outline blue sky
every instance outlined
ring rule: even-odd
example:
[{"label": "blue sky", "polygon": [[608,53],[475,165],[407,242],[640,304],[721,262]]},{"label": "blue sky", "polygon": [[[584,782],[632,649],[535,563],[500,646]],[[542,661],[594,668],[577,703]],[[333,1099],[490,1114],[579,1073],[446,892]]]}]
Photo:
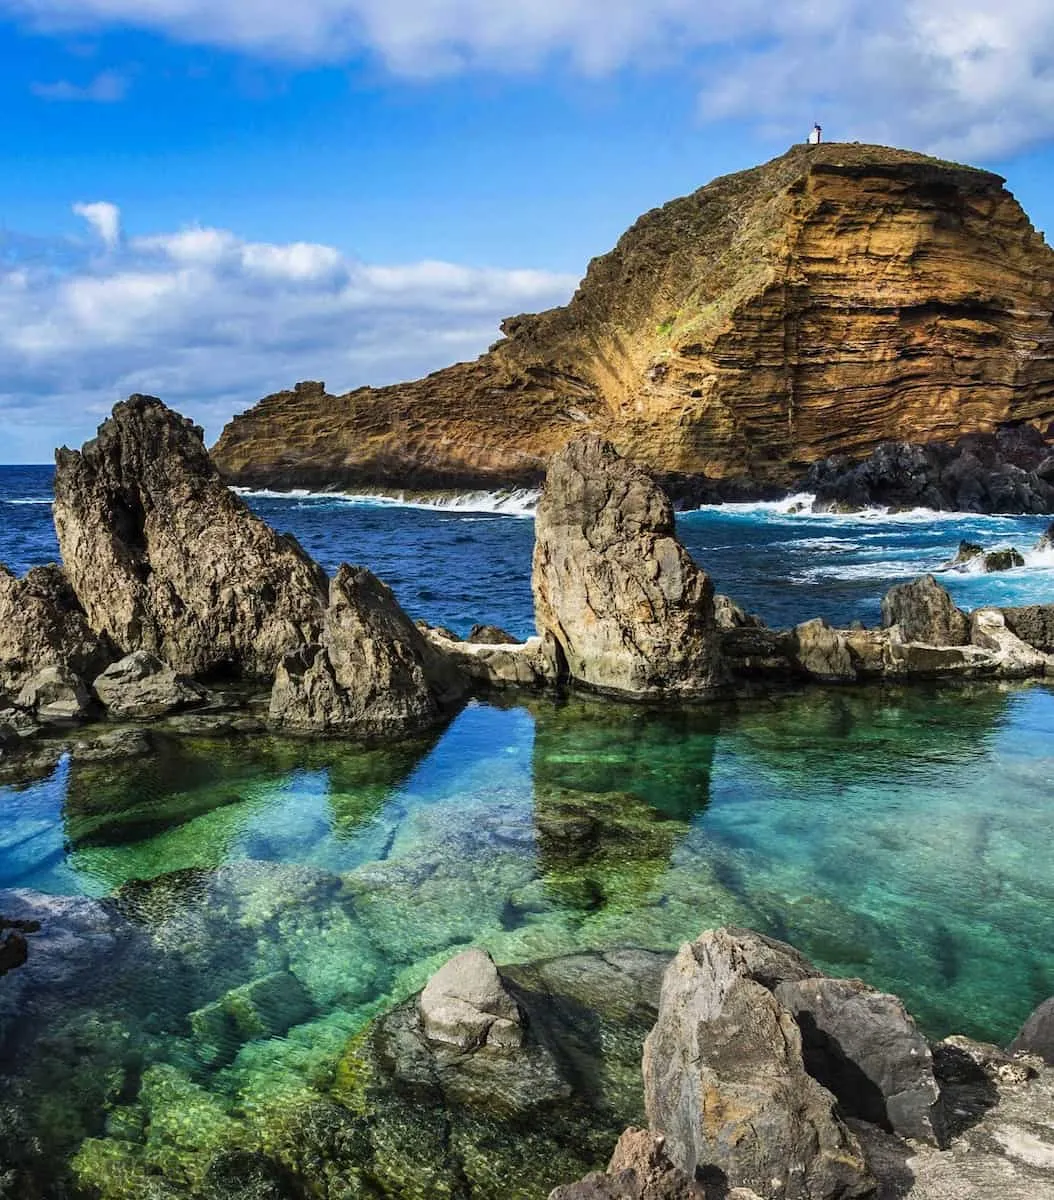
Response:
[{"label": "blue sky", "polygon": [[83,441],[121,394],[154,391],[217,433],[225,419],[269,391],[306,377],[325,378],[334,389],[406,378],[479,352],[495,339],[501,316],[563,302],[591,256],[604,251],[642,210],[782,151],[818,118],[834,138],[891,142],[980,163],[1003,172],[1039,227],[1054,229],[1054,7],[1045,0],[1006,0],[994,17],[988,0],[787,0],[781,7],[750,0],[319,0],[0,0],[0,153],[0,461],[48,461],[55,443]]}]

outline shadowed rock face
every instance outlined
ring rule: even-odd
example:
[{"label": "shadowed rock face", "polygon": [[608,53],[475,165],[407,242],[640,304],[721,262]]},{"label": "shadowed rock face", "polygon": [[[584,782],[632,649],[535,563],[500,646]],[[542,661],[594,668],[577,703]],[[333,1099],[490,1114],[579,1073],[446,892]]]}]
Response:
[{"label": "shadowed rock face", "polygon": [[556,641],[572,679],[600,691],[643,697],[658,695],[688,697],[712,694],[722,682],[712,583],[675,538],[673,507],[665,493],[645,472],[620,457],[611,445],[589,434],[573,442],[552,459],[537,514],[532,583],[538,631]]},{"label": "shadowed rock face", "polygon": [[504,338],[476,362],[452,366],[418,381],[333,397],[317,382],[269,397],[227,426],[213,453],[224,475],[239,483],[299,486],[372,484],[429,488],[538,483],[550,456],[583,431],[597,432],[630,457],[663,474],[789,486],[813,463],[835,454],[862,460],[881,442],[947,442],[1012,421],[1046,424],[1054,417],[1054,257],[998,176],[892,148],[834,143],[796,148],[762,166],[724,178],[642,216],[610,252],[594,260],[573,299],[566,307],[505,321]]},{"label": "shadowed rock face", "polygon": [[326,576],[292,538],[275,533],[227,489],[207,457],[201,430],[151,397],[135,396],[116,406],[111,417],[82,451],[59,450],[56,457],[55,522],[66,571],[93,629],[109,637],[122,652],[150,651],[178,670],[197,675],[223,670],[249,677],[269,677],[286,652],[317,639],[326,595]]},{"label": "shadowed rock face", "polygon": [[20,580],[0,564],[0,691],[15,694],[43,667],[64,666],[83,679],[91,680],[111,661],[113,654],[105,639],[93,632],[64,572],[57,565],[34,568]]}]

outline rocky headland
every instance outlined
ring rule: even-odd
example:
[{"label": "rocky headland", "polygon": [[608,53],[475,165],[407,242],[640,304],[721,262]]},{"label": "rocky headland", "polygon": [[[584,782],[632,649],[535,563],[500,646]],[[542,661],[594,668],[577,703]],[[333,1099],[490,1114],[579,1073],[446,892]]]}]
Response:
[{"label": "rocky headland", "polygon": [[227,481],[253,487],[468,489],[540,484],[552,455],[582,432],[594,432],[655,475],[675,498],[689,503],[780,494],[808,479],[821,505],[911,505],[1005,512],[1054,512],[1054,256],[998,175],[900,150],[856,144],[801,145],[762,166],[720,179],[641,217],[611,252],[594,260],[568,306],[506,320],[502,339],[480,358],[409,383],[333,396],[317,381],[266,398],[228,424],[211,454]]}]

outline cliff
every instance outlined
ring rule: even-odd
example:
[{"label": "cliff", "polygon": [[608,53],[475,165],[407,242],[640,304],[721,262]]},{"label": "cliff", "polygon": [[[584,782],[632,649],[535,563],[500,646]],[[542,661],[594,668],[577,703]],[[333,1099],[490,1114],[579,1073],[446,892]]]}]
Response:
[{"label": "cliff", "polygon": [[458,364],[414,382],[334,396],[312,383],[267,398],[226,426],[212,456],[228,480],[247,485],[457,487],[537,482],[549,455],[582,431],[593,430],[660,475],[705,475],[728,486],[741,479],[756,487],[790,485],[814,462],[835,454],[862,459],[883,441],[949,441],[1011,422],[1048,423],[1054,416],[1054,256],[998,175],[876,145],[796,146],[763,166],[719,179],[640,218],[610,253],[595,260],[568,306],[504,321],[504,338],[474,363]]}]

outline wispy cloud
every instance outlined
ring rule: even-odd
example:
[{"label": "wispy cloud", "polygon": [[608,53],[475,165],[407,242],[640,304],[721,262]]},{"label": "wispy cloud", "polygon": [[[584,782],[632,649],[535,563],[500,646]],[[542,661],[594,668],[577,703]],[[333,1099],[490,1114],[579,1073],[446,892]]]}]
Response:
[{"label": "wispy cloud", "polygon": [[73,205],[73,212],[84,219],[108,248],[115,248],[120,241],[121,229],[120,209],[112,203],[102,201],[89,203],[78,203]]},{"label": "wispy cloud", "polygon": [[85,85],[78,85],[66,80],[50,83],[35,83],[30,86],[33,94],[44,100],[62,102],[117,103],[124,99],[128,93],[130,82],[127,76],[115,71],[103,71]]},{"label": "wispy cloud", "polygon": [[0,10],[43,32],[94,31],[112,26],[145,29],[190,43],[220,46],[258,57],[333,62],[371,54],[397,74],[416,76],[462,71],[523,72],[553,61],[591,75],[631,67],[698,70],[703,76],[700,110],[704,119],[735,119],[768,131],[795,131],[816,116],[844,139],[882,139],[960,155],[1002,155],[1054,134],[1054,7],[1049,0],[1003,0],[995,9],[990,0],[803,0],[562,0],[413,0],[239,0],[0,0]]},{"label": "wispy cloud", "polygon": [[214,437],[231,414],[263,395],[303,378],[325,378],[334,389],[412,378],[453,361],[474,357],[494,340],[502,316],[564,302],[574,288],[575,278],[535,270],[483,268],[440,262],[368,265],[328,246],[304,242],[277,244],[249,241],[228,230],[194,227],[122,240],[119,213],[115,206],[99,203],[76,206],[111,250],[103,257],[70,240],[57,253],[50,247],[23,239],[0,239],[0,360],[6,365],[0,391],[0,421],[29,429],[36,423],[36,459],[49,458],[54,441],[82,441],[117,398],[134,391],[158,394],[207,426]]}]

